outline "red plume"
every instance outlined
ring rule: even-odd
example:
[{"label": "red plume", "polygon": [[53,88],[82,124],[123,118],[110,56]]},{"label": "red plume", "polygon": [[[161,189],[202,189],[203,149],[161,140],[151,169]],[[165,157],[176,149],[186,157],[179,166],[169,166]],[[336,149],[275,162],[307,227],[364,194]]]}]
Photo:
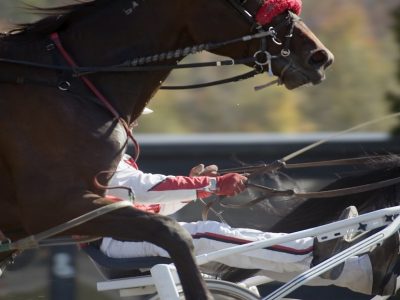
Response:
[{"label": "red plume", "polygon": [[293,12],[298,15],[300,15],[302,6],[302,0],[265,0],[264,4],[259,10],[256,15],[256,21],[261,25],[265,25],[271,23],[272,19],[278,15],[288,10]]}]

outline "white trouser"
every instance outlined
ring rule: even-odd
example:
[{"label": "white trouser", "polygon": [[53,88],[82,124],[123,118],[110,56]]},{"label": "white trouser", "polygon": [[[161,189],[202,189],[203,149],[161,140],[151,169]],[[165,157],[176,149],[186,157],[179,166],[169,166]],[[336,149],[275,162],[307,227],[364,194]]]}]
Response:
[{"label": "white trouser", "polygon": [[[260,269],[266,272],[266,275],[276,280],[285,281],[302,272],[309,268],[313,252],[313,238],[309,237],[293,241],[264,249],[255,250],[245,253],[222,258],[218,259],[217,262],[233,267],[249,269]],[[192,235],[195,249],[195,255],[207,253],[245,243],[256,241],[264,240],[284,235],[283,233],[275,233],[263,232],[258,230],[239,228],[231,228],[229,225],[213,221],[197,221],[199,222],[186,223],[180,222],[180,225]],[[372,284],[372,278],[371,267],[368,257],[366,262],[363,262],[357,257],[347,260],[345,266],[345,271],[336,281],[321,280],[317,280],[316,284],[326,285],[338,283],[339,286],[344,286],[349,287],[350,284],[356,284],[355,290],[360,292],[369,293]],[[101,249],[108,257],[121,258],[151,256],[160,256],[169,257],[168,253],[161,248],[146,242],[125,242],[114,240],[110,238],[104,238],[102,242]]]},{"label": "white trouser", "polygon": [[[328,280],[318,277],[306,283],[306,285],[313,286],[326,286],[333,285],[350,289],[351,291],[367,294],[371,294],[373,281],[372,268],[368,254],[360,256],[361,257],[355,256],[350,258],[345,261],[344,269],[339,277],[335,280]],[[256,275],[263,275],[281,282],[288,282],[296,276],[299,275],[299,272],[288,273],[290,272],[281,273],[263,270]]]}]

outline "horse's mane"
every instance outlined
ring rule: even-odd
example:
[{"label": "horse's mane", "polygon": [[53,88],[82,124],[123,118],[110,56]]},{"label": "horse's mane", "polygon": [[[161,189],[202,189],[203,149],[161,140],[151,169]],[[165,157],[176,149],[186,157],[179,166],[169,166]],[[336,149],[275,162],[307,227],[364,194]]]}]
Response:
[{"label": "horse's mane", "polygon": [[52,32],[57,31],[67,26],[72,18],[85,16],[86,15],[94,10],[92,9],[101,8],[117,0],[94,0],[88,1],[76,0],[75,4],[66,5],[62,6],[47,8],[38,7],[30,5],[27,5],[28,10],[35,14],[40,15],[45,17],[38,21],[30,23],[17,24],[15,28],[9,32],[9,35],[33,34],[36,35],[46,35]]},{"label": "horse's mane", "polygon": [[385,155],[381,157],[371,158],[371,160],[365,163],[369,170],[383,169],[388,169],[399,168],[400,166],[400,155],[398,154],[388,153],[390,154]]}]

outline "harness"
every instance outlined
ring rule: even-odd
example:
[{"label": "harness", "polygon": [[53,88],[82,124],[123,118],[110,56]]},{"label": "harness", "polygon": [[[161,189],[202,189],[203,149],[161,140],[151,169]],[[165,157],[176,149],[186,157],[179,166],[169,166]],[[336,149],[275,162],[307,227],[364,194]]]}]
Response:
[{"label": "harness", "polygon": [[[217,43],[207,43],[147,56],[127,59],[120,64],[102,67],[82,67],[77,64],[74,59],[66,50],[58,33],[54,32],[50,36],[50,43],[45,47],[49,52],[57,48],[58,52],[68,65],[51,65],[28,61],[5,58],[0,58],[0,62],[17,65],[61,72],[63,79],[57,77],[56,81],[26,78],[22,76],[16,76],[16,78],[6,79],[0,78],[0,82],[23,84],[38,84],[55,87],[64,92],[72,90],[72,82],[64,79],[66,75],[71,78],[79,78],[92,93],[100,104],[111,113],[114,118],[123,126],[129,139],[133,142],[135,149],[135,160],[140,156],[140,148],[132,133],[133,126],[125,121],[107,98],[86,75],[101,73],[148,72],[189,68],[200,68],[213,66],[246,65],[253,64],[253,70],[244,74],[221,80],[185,86],[165,86],[160,88],[166,90],[189,89],[212,86],[231,82],[235,82],[253,77],[266,71],[272,77],[272,60],[283,57],[289,62],[283,69],[279,78],[263,86],[254,88],[257,90],[275,84],[280,84],[282,78],[291,65],[290,54],[290,41],[293,36],[294,24],[301,19],[289,10],[284,20],[275,27],[265,28],[257,23],[255,19],[243,6],[246,1],[238,0],[227,0],[231,5],[249,24],[256,33]],[[188,55],[203,51],[207,51],[242,42],[248,42],[255,39],[260,39],[260,48],[252,56],[235,60],[233,59],[202,63],[180,64],[158,64],[174,59],[175,61]],[[267,41],[268,37],[277,45],[283,46],[279,55],[273,55],[267,51]],[[277,37],[278,29],[289,25],[289,31],[283,44]]]},{"label": "harness", "polygon": [[[124,127],[128,136],[133,142],[136,148],[136,155],[139,155],[139,147],[131,132],[131,125],[124,120],[110,102],[86,76],[90,74],[99,73],[146,72],[187,68],[194,68],[214,66],[223,66],[243,64],[253,64],[253,71],[227,79],[202,84],[183,87],[162,87],[166,89],[196,88],[237,81],[249,78],[266,71],[272,76],[272,60],[281,57],[286,57],[290,55],[289,47],[295,22],[301,19],[289,11],[283,22],[275,28],[271,27],[267,29],[257,23],[254,18],[243,6],[246,1],[236,0],[227,0],[247,21],[256,32],[235,39],[214,43],[207,43],[148,56],[128,59],[120,64],[103,67],[80,67],[65,49],[57,32],[50,35],[50,43],[46,45],[45,51],[53,53],[53,50],[58,50],[52,59],[57,61],[61,55],[64,61],[59,64],[44,64],[36,62],[6,58],[0,58],[0,62],[9,64],[60,72],[60,76],[54,80],[39,79],[16,75],[10,78],[0,78],[0,82],[6,83],[42,85],[52,87],[56,87],[63,92],[70,91],[73,83],[64,77],[81,79],[86,88],[92,92],[96,98]],[[206,50],[211,50],[241,42],[248,42],[256,39],[260,39],[260,49],[250,57],[235,60],[231,59],[213,62],[177,65],[173,64],[158,64],[174,59],[179,59],[191,54]],[[15,251],[37,247],[48,238],[71,228],[79,225],[86,221],[118,208],[130,205],[129,203],[116,203],[96,210],[69,222],[35,235],[17,241],[12,243],[0,230],[0,252]],[[281,45],[276,32],[283,26],[291,26],[280,55],[271,55],[267,50],[267,39],[270,38],[274,43]],[[8,36],[2,34],[2,38]]]}]

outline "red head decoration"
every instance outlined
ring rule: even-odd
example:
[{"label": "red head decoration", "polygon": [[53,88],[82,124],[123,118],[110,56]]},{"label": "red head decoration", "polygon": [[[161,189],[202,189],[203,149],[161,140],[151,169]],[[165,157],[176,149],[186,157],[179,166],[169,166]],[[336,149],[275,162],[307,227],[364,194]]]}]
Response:
[{"label": "red head decoration", "polygon": [[260,25],[264,25],[270,23],[274,17],[288,10],[289,10],[298,15],[301,13],[302,4],[302,0],[265,0],[263,6],[259,10],[256,15],[256,20]]}]

